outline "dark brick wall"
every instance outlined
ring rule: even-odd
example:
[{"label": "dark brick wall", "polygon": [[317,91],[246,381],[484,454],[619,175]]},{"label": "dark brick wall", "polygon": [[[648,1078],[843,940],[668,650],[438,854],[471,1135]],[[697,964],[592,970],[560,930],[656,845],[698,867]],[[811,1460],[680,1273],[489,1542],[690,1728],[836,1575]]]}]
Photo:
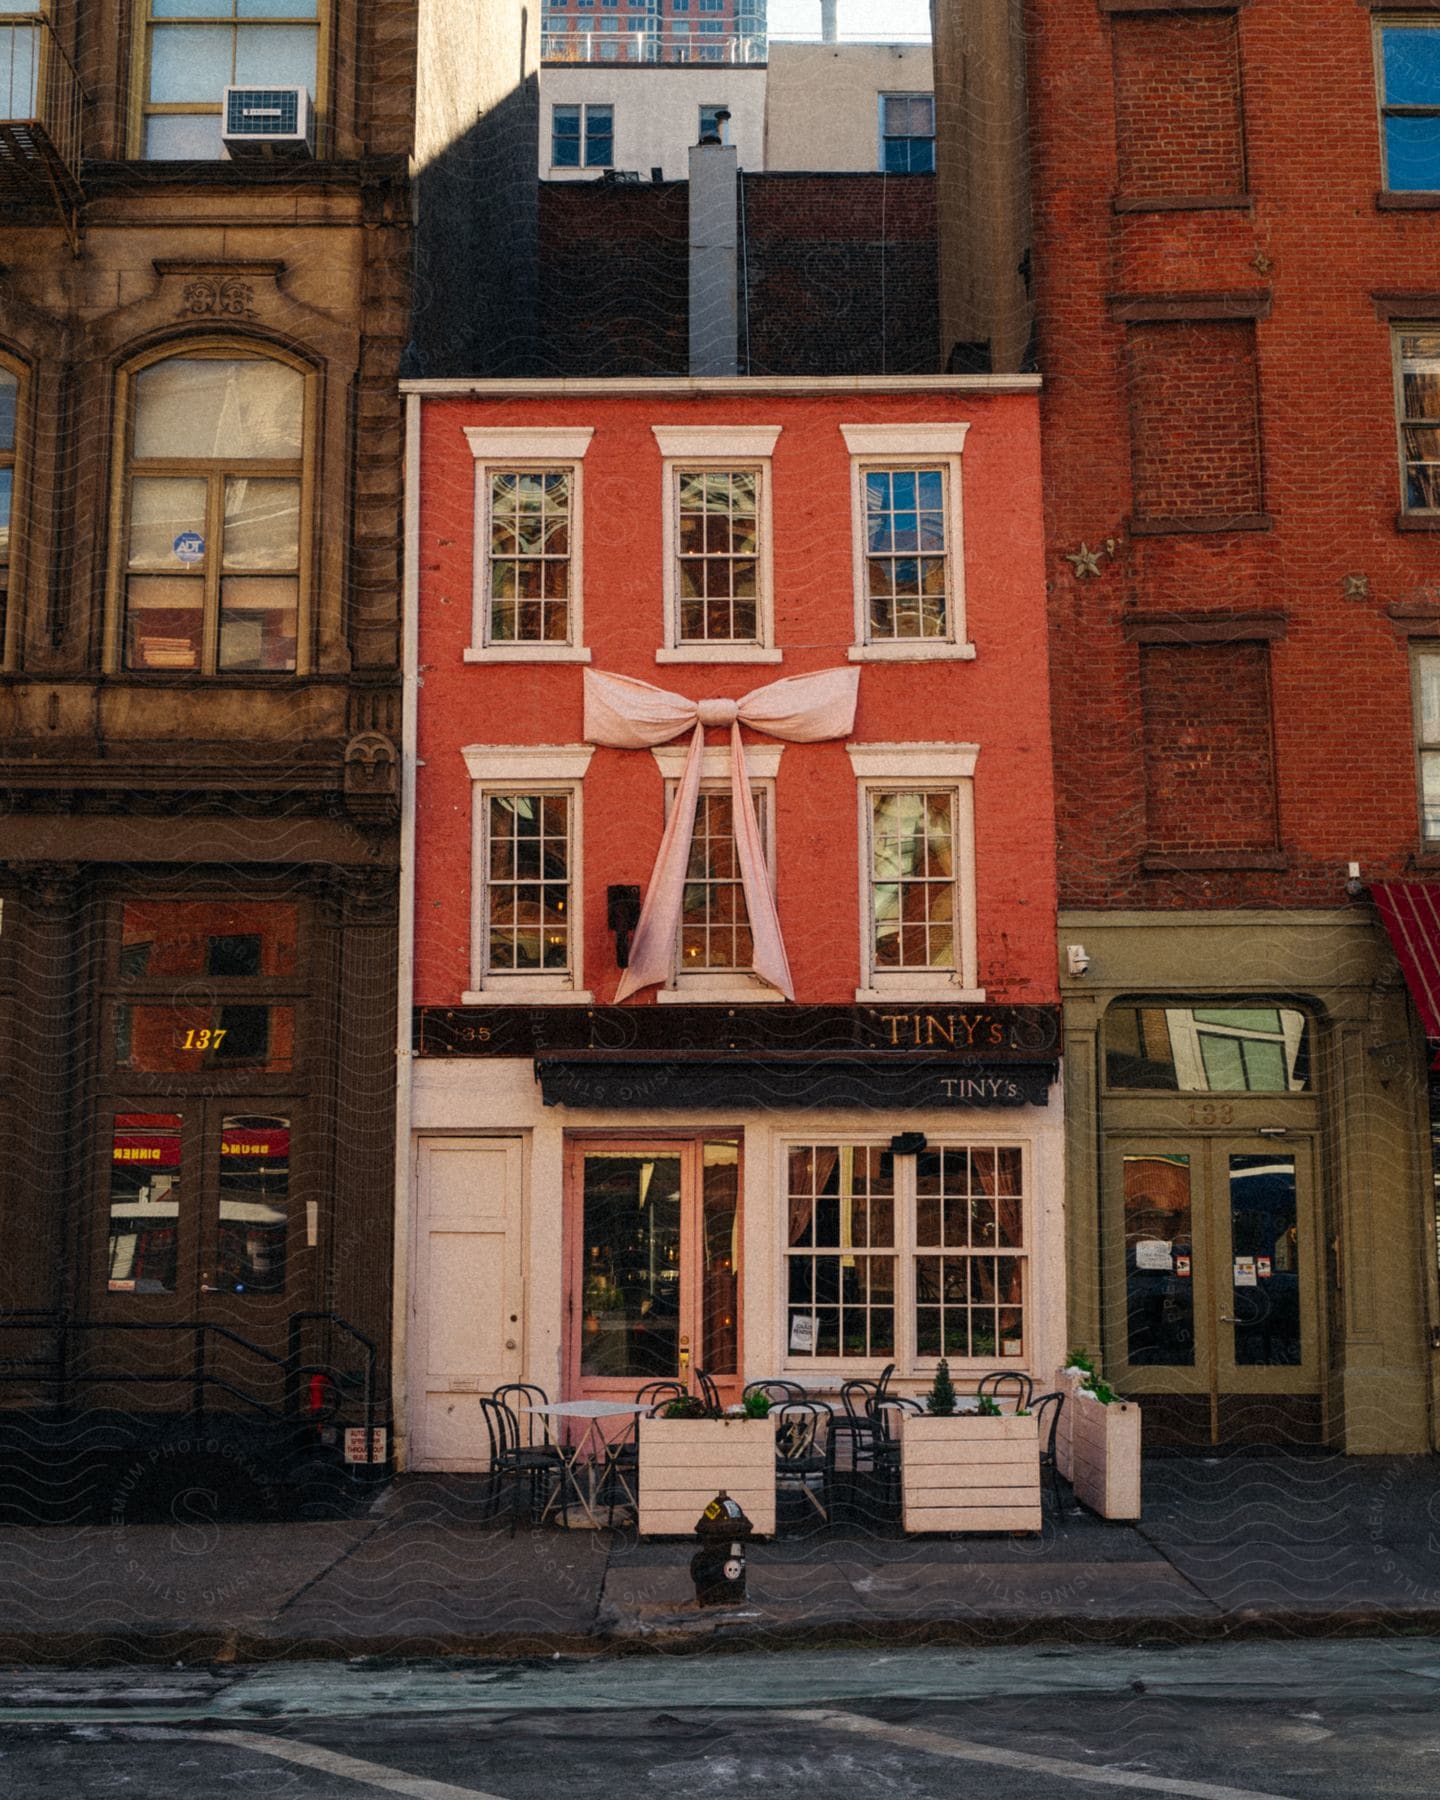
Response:
[{"label": "dark brick wall", "polygon": [[1275,795],[1268,679],[1269,646],[1261,642],[1193,645],[1141,645],[1140,682],[1146,781],[1146,821],[1150,851],[1181,853],[1275,848]]},{"label": "dark brick wall", "polygon": [[1239,58],[1234,14],[1179,13],[1117,17],[1112,27],[1118,191],[1126,199],[1232,195],[1245,191]]},{"label": "dark brick wall", "polygon": [[1127,332],[1135,517],[1150,520],[1227,517],[1262,513],[1254,325],[1251,321],[1185,321],[1133,324]]},{"label": "dark brick wall", "polygon": [[[937,369],[938,319],[935,183],[932,176],[752,175],[743,178],[742,291],[748,291],[748,311],[742,304],[740,368],[753,374],[924,373]],[[540,188],[540,374],[555,375],[684,374],[688,355],[688,189],[685,183],[643,184],[551,183]]]}]

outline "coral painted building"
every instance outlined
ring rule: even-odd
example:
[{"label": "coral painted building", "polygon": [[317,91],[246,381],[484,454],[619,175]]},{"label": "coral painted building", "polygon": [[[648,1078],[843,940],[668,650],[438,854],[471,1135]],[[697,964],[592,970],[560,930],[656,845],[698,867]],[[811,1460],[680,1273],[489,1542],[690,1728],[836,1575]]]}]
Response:
[{"label": "coral painted building", "polygon": [[411,383],[409,662],[415,1055],[401,1093],[415,1150],[402,1253],[409,1263],[401,1453],[413,1468],[482,1467],[488,1455],[475,1394],[523,1377],[565,1396],[632,1396],[644,1381],[710,1374],[729,1398],[744,1380],[781,1374],[821,1393],[894,1362],[901,1386],[927,1382],[942,1352],[959,1378],[999,1365],[1048,1373],[1064,1348],[1064,1258],[1052,800],[1035,377]]}]

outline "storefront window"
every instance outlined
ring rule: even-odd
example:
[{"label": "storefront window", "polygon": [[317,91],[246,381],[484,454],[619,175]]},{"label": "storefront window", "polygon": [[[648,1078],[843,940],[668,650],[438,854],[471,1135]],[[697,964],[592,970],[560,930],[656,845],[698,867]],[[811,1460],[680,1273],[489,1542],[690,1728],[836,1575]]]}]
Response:
[{"label": "storefront window", "polygon": [[122,915],[120,974],[123,983],[172,976],[199,976],[221,979],[294,976],[297,966],[298,908],[278,902],[153,900],[126,902]]},{"label": "storefront window", "polygon": [[1021,1159],[1019,1149],[953,1148],[922,1153],[917,1162],[915,1293],[916,1349],[918,1357],[1020,1358],[1024,1353],[1023,1257],[994,1252],[1023,1250]]},{"label": "storefront window", "polygon": [[1106,1079],[1110,1088],[1209,1093],[1227,1092],[1301,1093],[1311,1091],[1309,1036],[1305,1014],[1295,1009],[1270,1006],[1230,1007],[1170,1007],[1155,1005],[1120,1005],[1107,1012],[1104,1034]]},{"label": "storefront window", "polygon": [[788,1349],[791,1356],[870,1358],[895,1354],[895,1255],[869,1252],[893,1249],[895,1218],[893,1158],[879,1146],[809,1145],[791,1148],[789,1159]]},{"label": "storefront window", "polygon": [[715,1376],[734,1375],[738,1371],[739,1147],[735,1142],[717,1141],[703,1145],[702,1184],[703,1246],[702,1369]]},{"label": "storefront window", "polygon": [[112,1132],[109,1207],[108,1289],[111,1293],[170,1294],[176,1291],[181,1173],[181,1117],[177,1114],[117,1114]]}]

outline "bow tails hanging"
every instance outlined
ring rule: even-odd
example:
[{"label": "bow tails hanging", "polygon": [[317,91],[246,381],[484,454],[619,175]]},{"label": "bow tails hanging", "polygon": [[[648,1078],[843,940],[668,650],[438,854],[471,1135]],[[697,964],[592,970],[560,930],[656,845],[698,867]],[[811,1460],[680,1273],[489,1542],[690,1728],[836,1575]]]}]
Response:
[{"label": "bow tails hanging", "polygon": [[649,748],[693,730],[679,791],[660,846],[616,1001],[668,979],[674,966],[701,778],[705,727],[729,725],[733,829],[753,944],[752,971],[793,1001],[793,984],[772,893],[740,735],[740,724],[789,741],[811,742],[850,735],[858,691],[858,669],[844,668],[782,679],[736,700],[692,701],[632,678],[585,671],[585,737],[588,742],[623,748]]}]

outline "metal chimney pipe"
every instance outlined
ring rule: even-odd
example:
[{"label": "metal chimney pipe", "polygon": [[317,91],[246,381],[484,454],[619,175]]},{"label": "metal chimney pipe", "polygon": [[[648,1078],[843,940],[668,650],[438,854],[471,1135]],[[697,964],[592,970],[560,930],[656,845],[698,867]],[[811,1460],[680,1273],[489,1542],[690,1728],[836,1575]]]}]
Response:
[{"label": "metal chimney pipe", "polygon": [[735,376],[738,372],[738,152],[735,146],[708,141],[689,149],[689,372],[697,376]]}]

